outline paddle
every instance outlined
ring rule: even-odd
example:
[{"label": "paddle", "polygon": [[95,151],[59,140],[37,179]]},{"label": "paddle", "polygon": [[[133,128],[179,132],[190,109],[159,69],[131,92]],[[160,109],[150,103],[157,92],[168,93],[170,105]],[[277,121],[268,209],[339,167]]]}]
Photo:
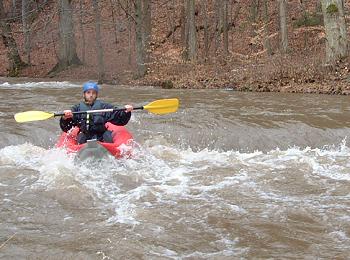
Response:
[{"label": "paddle", "polygon": [[[135,106],[134,110],[146,110],[154,114],[160,115],[165,114],[176,112],[178,108],[179,104],[179,100],[175,98],[172,99],[163,99],[154,101],[144,106],[136,107]],[[62,116],[65,114],[62,112],[56,113],[52,113],[40,111],[25,111],[27,112],[22,112],[15,114],[14,118],[15,118],[16,122],[21,122],[19,123],[26,122],[44,120],[58,116]],[[95,113],[109,112],[120,111],[125,110],[125,108],[110,108],[112,109],[91,110],[87,111],[83,111],[73,112],[73,114],[82,114],[86,113],[90,114]]]}]

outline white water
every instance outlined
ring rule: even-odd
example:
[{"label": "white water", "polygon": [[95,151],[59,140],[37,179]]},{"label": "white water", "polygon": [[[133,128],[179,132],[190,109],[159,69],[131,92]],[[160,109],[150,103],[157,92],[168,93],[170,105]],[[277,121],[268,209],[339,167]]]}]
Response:
[{"label": "white water", "polygon": [[[110,215],[107,222],[111,223],[115,222],[131,224],[142,224],[142,219],[137,216],[136,208],[153,207],[152,202],[143,201],[142,197],[155,196],[155,202],[173,203],[184,198],[204,200],[208,204],[215,203],[231,212],[245,212],[244,207],[231,204],[230,200],[213,194],[228,189],[237,189],[258,199],[274,201],[289,206],[301,199],[297,191],[288,191],[273,186],[280,182],[283,186],[285,181],[293,180],[293,176],[288,176],[295,174],[305,182],[303,186],[310,184],[325,189],[317,203],[321,203],[319,210],[327,204],[328,196],[334,192],[336,186],[328,186],[329,181],[350,181],[350,175],[349,148],[345,141],[338,146],[313,149],[309,148],[301,149],[296,147],[285,150],[274,149],[266,153],[258,151],[251,153],[242,153],[235,151],[220,152],[206,149],[196,152],[190,149],[182,150],[160,143],[148,142],[142,147],[136,146],[132,159],[116,160],[112,157],[98,163],[74,161],[74,155],[67,155],[64,151],[57,149],[44,149],[27,143],[22,145],[8,146],[0,150],[0,166],[34,170],[36,181],[26,188],[35,189],[58,190],[76,187],[80,192],[93,198],[95,203],[104,208],[113,209],[114,213]],[[314,198],[310,197],[302,203],[305,208],[312,209],[315,205]],[[350,198],[350,192],[343,195],[342,200]],[[261,215],[269,216],[268,211]],[[224,168],[225,174],[219,174]],[[333,207],[343,207],[339,204]]]},{"label": "white water", "polygon": [[69,82],[65,81],[61,82],[56,81],[48,82],[42,82],[38,81],[40,82],[32,82],[16,83],[12,83],[6,82],[0,83],[0,88],[13,89],[58,89],[77,88],[82,86],[79,84]]}]

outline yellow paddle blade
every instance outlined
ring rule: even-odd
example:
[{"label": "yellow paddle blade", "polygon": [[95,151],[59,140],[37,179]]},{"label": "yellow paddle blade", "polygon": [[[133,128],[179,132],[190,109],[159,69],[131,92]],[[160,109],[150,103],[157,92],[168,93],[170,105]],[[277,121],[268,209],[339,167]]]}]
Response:
[{"label": "yellow paddle blade", "polygon": [[177,111],[179,104],[179,100],[175,98],[173,99],[166,99],[158,100],[154,101],[143,107],[145,109],[152,113],[161,115],[164,114],[172,113]]},{"label": "yellow paddle blade", "polygon": [[50,113],[39,111],[28,111],[26,112],[16,113],[14,117],[17,122],[26,122],[33,121],[44,120],[54,117],[54,113]]}]

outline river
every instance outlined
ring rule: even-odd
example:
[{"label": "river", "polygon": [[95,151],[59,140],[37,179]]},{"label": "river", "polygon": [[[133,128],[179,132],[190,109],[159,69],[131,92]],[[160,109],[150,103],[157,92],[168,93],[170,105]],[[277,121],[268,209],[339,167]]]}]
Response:
[{"label": "river", "polygon": [[38,122],[16,123],[13,117],[15,113],[30,110],[54,112],[66,109],[81,100],[81,84],[69,82],[8,82],[3,78],[0,87],[0,259],[250,259],[255,258],[300,259],[347,259],[350,250],[350,149],[347,138],[350,132],[350,97],[339,96],[268,93],[243,93],[230,90],[165,90],[149,87],[102,86],[100,99],[117,105],[128,104],[143,105],[158,99],[178,97],[181,102],[178,112],[166,115],[155,115],[146,111],[134,112],[127,128],[134,134],[133,158],[117,160],[110,158],[97,162],[82,162],[54,147],[60,132],[57,118]]}]

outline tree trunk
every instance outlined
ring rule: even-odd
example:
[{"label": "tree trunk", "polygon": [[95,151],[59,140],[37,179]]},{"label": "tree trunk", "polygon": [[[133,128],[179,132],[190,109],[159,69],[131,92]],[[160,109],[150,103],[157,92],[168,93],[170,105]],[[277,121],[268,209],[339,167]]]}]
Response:
[{"label": "tree trunk", "polygon": [[334,65],[336,61],[346,57],[348,55],[347,50],[347,38],[346,25],[344,13],[344,4],[343,0],[321,0],[322,6],[322,10],[324,18],[324,23],[327,41],[326,42],[326,63],[330,65]]},{"label": "tree trunk", "polygon": [[112,19],[114,30],[113,29],[114,34],[116,47],[118,47],[118,27],[115,17],[114,9],[114,5],[113,0],[110,0],[111,7]]},{"label": "tree trunk", "polygon": [[287,53],[288,49],[288,37],[287,18],[287,0],[279,0],[279,4],[280,22],[280,26],[281,44],[281,49],[283,53]]},{"label": "tree trunk", "polygon": [[185,1],[187,0],[181,0],[181,12],[180,16],[181,24],[181,41],[184,51],[184,56],[186,60],[187,58],[187,49],[186,51],[187,45],[188,32],[187,27],[186,14],[186,10],[185,5],[186,5]]},{"label": "tree trunk", "polygon": [[[307,4],[307,0],[303,0],[299,1],[301,8],[303,12],[303,18],[306,22],[307,16],[308,18]],[[305,29],[303,34],[304,38],[304,49],[307,49],[308,47],[308,31],[306,30]]]},{"label": "tree trunk", "polygon": [[73,17],[73,13],[71,4],[72,0],[59,0],[59,49],[58,62],[55,66],[48,74],[53,75],[66,69],[72,65],[80,65],[82,64],[77,54],[76,49],[76,45],[74,35]]},{"label": "tree trunk", "polygon": [[214,5],[215,11],[215,18],[214,37],[214,45],[215,51],[214,49],[214,54],[216,57],[219,47],[221,31],[221,16],[222,4],[222,0],[217,0]]},{"label": "tree trunk", "polygon": [[272,54],[272,50],[269,35],[269,24],[270,20],[268,12],[268,1],[266,0],[264,0],[264,23],[265,21],[264,30],[264,46],[267,51],[268,56],[271,56]]},{"label": "tree trunk", "polygon": [[209,34],[208,17],[208,5],[207,0],[203,0],[204,24],[204,50],[205,58],[208,59],[209,55]]},{"label": "tree trunk", "polygon": [[134,3],[135,7],[136,33],[136,50],[137,72],[137,77],[143,77],[147,72],[147,65],[150,61],[150,50],[151,28],[152,30],[151,23],[151,4],[150,0],[136,0]]},{"label": "tree trunk", "polygon": [[126,8],[127,12],[128,30],[128,62],[129,66],[131,66],[132,58],[132,25],[131,8],[131,4],[129,0],[127,0],[127,6]]},{"label": "tree trunk", "polygon": [[[238,26],[237,25],[236,22],[238,18],[240,13],[241,7],[242,6],[240,2],[238,2],[237,5],[236,9],[232,17],[232,18],[231,22],[234,27]],[[234,33],[234,29],[232,29],[231,45],[232,51],[234,48],[234,38],[235,40]],[[233,8],[233,2],[232,4],[232,10]]]},{"label": "tree trunk", "polygon": [[85,56],[86,52],[86,44],[85,33],[83,25],[83,11],[84,13],[82,2],[84,0],[80,0],[79,3],[79,19],[80,29],[82,37],[82,63],[85,64],[86,60]]},{"label": "tree trunk", "polygon": [[95,22],[96,42],[96,49],[98,61],[98,81],[101,85],[103,83],[105,76],[105,70],[103,54],[103,48],[101,40],[101,18],[100,11],[98,3],[98,0],[93,0],[93,6],[95,17]]},{"label": "tree trunk", "polygon": [[256,23],[259,11],[259,4],[260,6],[259,0],[252,0],[251,3],[251,11],[250,15],[251,21],[253,24]]},{"label": "tree trunk", "polygon": [[12,0],[12,17],[15,18],[16,18],[17,14],[17,9],[16,4],[17,6],[16,0]]},{"label": "tree trunk", "polygon": [[27,65],[22,61],[22,60],[19,54],[16,42],[15,42],[10,25],[6,22],[6,18],[3,5],[3,1],[0,1],[0,30],[2,41],[4,45],[7,49],[7,55],[9,64],[8,75],[9,76],[13,77],[18,76],[21,69]]},{"label": "tree trunk", "polygon": [[226,58],[229,53],[228,48],[228,4],[227,0],[223,0],[222,12],[222,16],[223,34],[223,53]]},{"label": "tree trunk", "polygon": [[172,31],[173,29],[172,38],[172,42],[175,43],[175,32],[176,28],[175,30],[176,20],[176,7],[175,0],[172,0],[172,16],[173,24]]},{"label": "tree trunk", "polygon": [[152,27],[151,22],[151,0],[143,0],[143,10],[142,14],[143,26],[142,34],[144,50],[144,60],[146,64],[146,71],[148,66],[150,62],[150,56],[151,48],[150,50],[151,36]]},{"label": "tree trunk", "polygon": [[187,16],[188,32],[187,51],[188,55],[188,59],[194,61],[197,57],[197,45],[196,34],[195,15],[195,0],[187,0]]},{"label": "tree trunk", "polygon": [[142,0],[135,0],[134,4],[135,6],[135,10],[136,30],[136,54],[137,72],[136,76],[139,78],[144,76],[146,72],[145,60],[145,56],[143,40],[143,28],[142,9],[143,11],[142,4]]},{"label": "tree trunk", "polygon": [[24,44],[25,52],[27,56],[27,64],[31,64],[31,50],[30,37],[30,33],[28,21],[29,11],[28,0],[22,0],[22,23],[24,35]]}]

